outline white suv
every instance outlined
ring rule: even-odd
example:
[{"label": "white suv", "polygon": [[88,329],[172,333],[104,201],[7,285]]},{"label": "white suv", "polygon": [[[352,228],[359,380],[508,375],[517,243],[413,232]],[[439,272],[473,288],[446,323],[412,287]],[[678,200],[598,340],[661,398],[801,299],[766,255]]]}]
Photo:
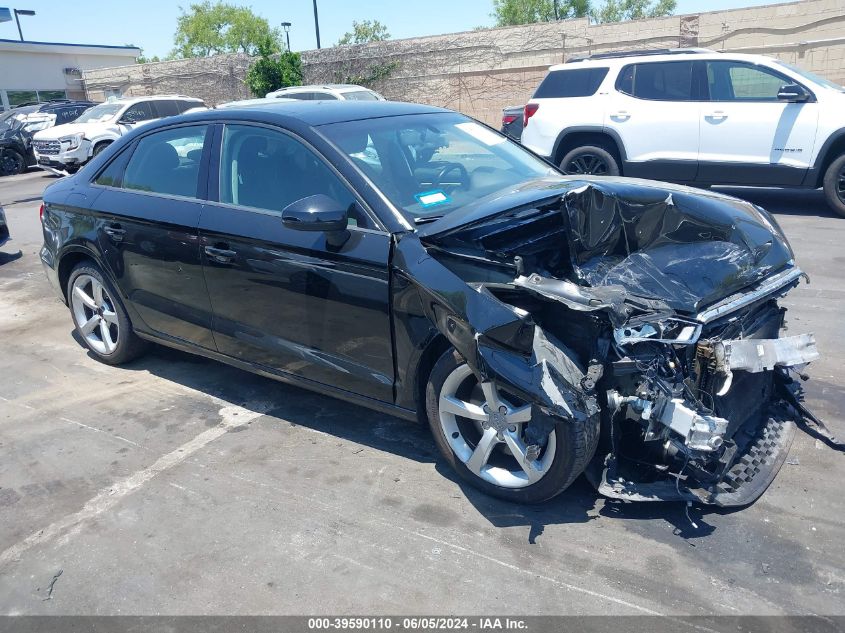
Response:
[{"label": "white suv", "polygon": [[36,133],[33,138],[33,148],[38,167],[58,174],[73,173],[111,143],[130,130],[152,120],[180,114],[192,109],[205,108],[204,102],[200,99],[178,95],[119,98],[94,106],[73,122],[53,127]]},{"label": "white suv", "polygon": [[326,84],[322,85],[309,85],[284,88],[268,93],[265,98],[284,98],[300,100],[340,100],[363,101],[385,101],[384,97],[378,93],[362,86],[351,84]]},{"label": "white suv", "polygon": [[823,188],[829,205],[845,217],[845,88],[771,57],[723,53],[702,49],[669,49],[661,50],[601,54],[553,66],[525,108],[521,143],[571,174],[622,175],[701,185],[727,185]]}]

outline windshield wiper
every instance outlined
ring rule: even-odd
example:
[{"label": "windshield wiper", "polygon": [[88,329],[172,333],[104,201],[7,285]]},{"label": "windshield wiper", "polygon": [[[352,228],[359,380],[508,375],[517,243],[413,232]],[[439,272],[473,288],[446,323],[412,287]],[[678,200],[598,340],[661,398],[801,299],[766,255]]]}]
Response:
[{"label": "windshield wiper", "polygon": [[414,219],[414,224],[419,225],[429,223],[436,221],[442,218],[443,216],[442,214],[440,215],[421,216]]}]

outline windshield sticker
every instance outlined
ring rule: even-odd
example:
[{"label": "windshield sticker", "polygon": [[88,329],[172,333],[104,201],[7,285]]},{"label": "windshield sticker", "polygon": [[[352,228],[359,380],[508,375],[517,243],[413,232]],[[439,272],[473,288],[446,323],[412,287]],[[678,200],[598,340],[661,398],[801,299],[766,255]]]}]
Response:
[{"label": "windshield sticker", "polygon": [[419,193],[414,196],[423,207],[429,207],[450,202],[452,200],[441,190],[436,190]]},{"label": "windshield sticker", "polygon": [[455,127],[472,136],[486,145],[491,146],[497,145],[506,141],[505,137],[501,136],[479,124],[474,122],[466,122],[455,125]]}]

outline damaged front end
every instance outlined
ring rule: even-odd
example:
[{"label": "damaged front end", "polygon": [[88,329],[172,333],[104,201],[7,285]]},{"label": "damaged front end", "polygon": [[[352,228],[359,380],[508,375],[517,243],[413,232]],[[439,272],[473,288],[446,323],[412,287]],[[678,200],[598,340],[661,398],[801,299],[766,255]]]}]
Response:
[{"label": "damaged front end", "polygon": [[801,405],[800,385],[791,377],[819,356],[812,333],[780,338],[786,311],[777,300],[798,284],[803,273],[795,266],[791,250],[778,225],[763,210],[733,198],[667,185],[618,180],[574,181],[545,180],[531,183],[503,198],[479,204],[422,230],[416,247],[400,243],[400,270],[419,290],[429,318],[467,361],[481,382],[491,383],[531,404],[534,414],[525,436],[534,451],[541,450],[556,424],[600,423],[600,442],[586,474],[603,495],[630,500],[685,500],[724,506],[744,505],[758,498],[774,478],[788,452],[798,420],[810,414]]}]

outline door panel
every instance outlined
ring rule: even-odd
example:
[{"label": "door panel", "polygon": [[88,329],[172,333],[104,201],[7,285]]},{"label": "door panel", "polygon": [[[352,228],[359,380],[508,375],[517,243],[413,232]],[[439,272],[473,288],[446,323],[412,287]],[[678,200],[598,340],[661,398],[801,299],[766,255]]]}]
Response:
[{"label": "door panel", "polygon": [[692,100],[697,96],[692,61],[654,62],[629,65],[621,71],[604,120],[605,127],[617,133],[623,143],[627,157],[623,175],[680,180],[693,180],[696,176],[699,146],[699,102]]},{"label": "door panel", "polygon": [[105,185],[93,206],[103,217],[99,238],[107,267],[141,322],[134,324],[138,329],[173,337],[211,349],[215,347],[211,333],[211,308],[203,277],[199,246],[198,225],[203,202],[195,196],[199,196],[198,186],[202,148],[207,127],[194,125],[155,133],[141,139],[133,150],[124,151],[99,175],[94,184]]},{"label": "door panel", "polygon": [[[312,150],[287,134],[266,128],[231,125],[223,133],[220,198],[224,202],[208,204],[199,222],[205,276],[213,311],[213,333],[220,353],[388,402],[393,401],[393,363],[389,311],[389,257],[392,241],[388,234],[364,228],[368,221],[354,196]],[[293,201],[318,193],[328,194],[353,210],[347,241],[340,248],[328,245],[326,233],[297,231],[283,226],[280,211]]]},{"label": "door panel", "polygon": [[711,101],[704,104],[701,120],[700,171],[698,180],[729,183],[800,185],[810,163],[813,152],[818,116],[818,103],[787,103],[778,101],[776,96],[780,86],[794,81],[767,68],[741,62],[723,61],[707,61],[707,78]]}]

